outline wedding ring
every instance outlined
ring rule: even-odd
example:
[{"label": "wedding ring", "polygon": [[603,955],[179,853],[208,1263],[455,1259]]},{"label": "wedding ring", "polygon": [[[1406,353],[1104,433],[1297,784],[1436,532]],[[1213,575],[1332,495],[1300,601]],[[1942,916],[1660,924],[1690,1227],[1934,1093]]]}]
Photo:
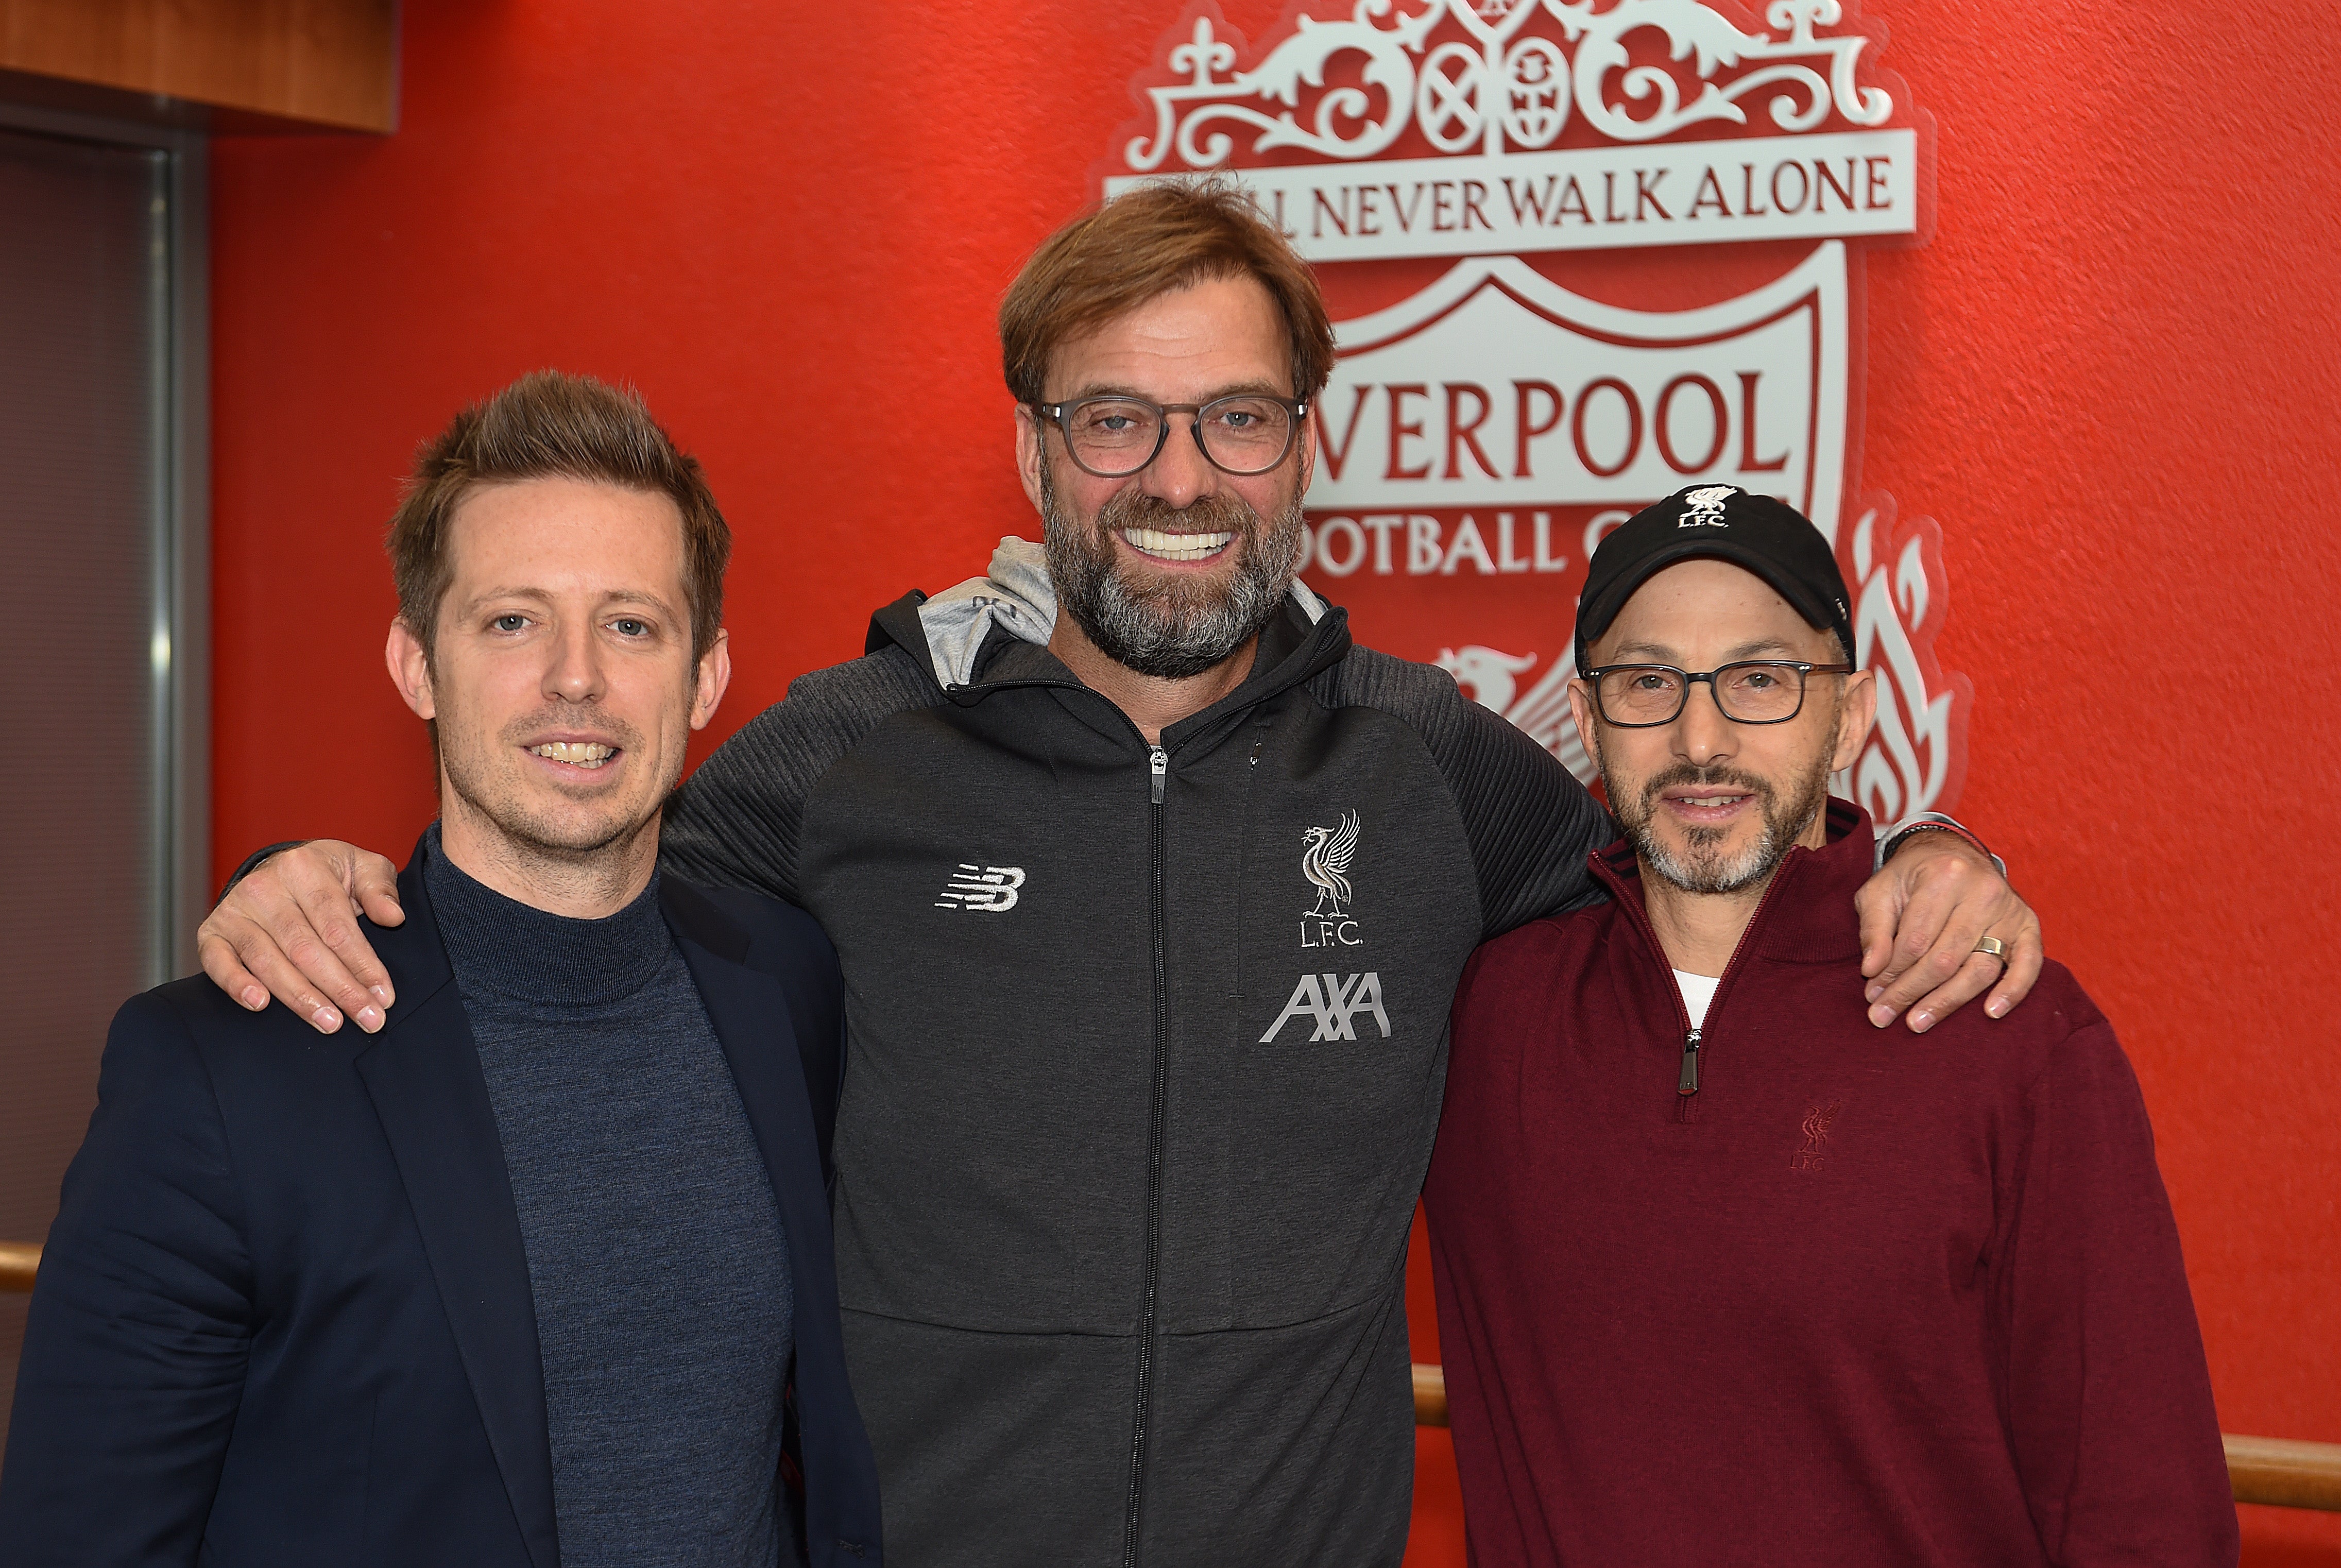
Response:
[{"label": "wedding ring", "polygon": [[1987,935],[1980,939],[1974,951],[1995,958],[2005,967],[2007,964],[2007,945],[1998,938]]}]

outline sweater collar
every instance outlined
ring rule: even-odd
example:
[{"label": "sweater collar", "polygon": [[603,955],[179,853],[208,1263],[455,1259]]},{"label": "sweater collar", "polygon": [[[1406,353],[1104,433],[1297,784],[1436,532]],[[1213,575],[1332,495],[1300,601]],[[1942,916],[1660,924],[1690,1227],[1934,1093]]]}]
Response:
[{"label": "sweater collar", "polygon": [[672,941],[661,913],[661,879],[655,872],[643,892],[622,909],[602,919],[563,917],[511,899],[460,870],[446,855],[434,823],[422,846],[423,877],[449,958],[461,985],[525,1002],[573,1006],[601,1006],[629,996],[652,981],[670,954]]},{"label": "sweater collar", "polygon": [[[1873,872],[1874,832],[1870,818],[1861,807],[1831,795],[1825,809],[1827,844],[1821,850],[1793,846],[1776,873],[1773,886],[1741,944],[1741,956],[1778,958],[1801,962],[1835,961],[1860,955],[1859,922],[1853,897]],[[1588,857],[1592,874],[1621,903],[1632,905],[1642,917],[1635,924],[1648,928],[1648,913],[1638,859],[1630,844],[1622,839]]]}]

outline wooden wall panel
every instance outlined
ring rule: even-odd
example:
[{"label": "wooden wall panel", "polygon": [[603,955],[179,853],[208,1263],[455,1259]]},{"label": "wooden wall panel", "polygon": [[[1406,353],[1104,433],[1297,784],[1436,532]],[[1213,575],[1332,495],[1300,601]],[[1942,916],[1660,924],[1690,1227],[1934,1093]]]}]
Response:
[{"label": "wooden wall panel", "polygon": [[0,69],[174,99],[298,125],[379,132],[394,129],[396,106],[397,0],[0,0]]}]

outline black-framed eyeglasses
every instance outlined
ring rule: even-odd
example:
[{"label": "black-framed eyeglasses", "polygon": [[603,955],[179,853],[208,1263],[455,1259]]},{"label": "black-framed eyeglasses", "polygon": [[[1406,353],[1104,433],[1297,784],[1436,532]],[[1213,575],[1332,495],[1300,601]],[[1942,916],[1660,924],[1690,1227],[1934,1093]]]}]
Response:
[{"label": "black-framed eyeglasses", "polygon": [[1800,714],[1809,674],[1851,674],[1853,664],[1776,661],[1738,661],[1704,673],[1690,673],[1672,666],[1647,664],[1616,664],[1586,671],[1602,720],[1618,728],[1654,727],[1673,723],[1684,710],[1691,684],[1708,683],[1719,712],[1728,720],[1748,725],[1786,723]]},{"label": "black-framed eyeglasses", "polygon": [[1123,478],[1143,470],[1159,455],[1167,439],[1171,414],[1191,414],[1193,436],[1204,457],[1221,471],[1242,477],[1272,471],[1288,456],[1309,407],[1307,401],[1256,393],[1230,394],[1201,404],[1161,404],[1131,396],[1101,396],[1033,406],[1040,416],[1060,427],[1076,465],[1096,477]]}]

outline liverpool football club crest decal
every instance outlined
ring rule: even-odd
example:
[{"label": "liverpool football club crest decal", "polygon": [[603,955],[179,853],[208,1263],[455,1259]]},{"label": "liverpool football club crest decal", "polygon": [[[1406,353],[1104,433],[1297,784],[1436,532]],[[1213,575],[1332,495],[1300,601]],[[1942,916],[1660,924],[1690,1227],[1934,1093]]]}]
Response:
[{"label": "liverpool football club crest decal", "polygon": [[1310,825],[1304,832],[1300,870],[1316,900],[1301,918],[1301,946],[1357,946],[1362,943],[1359,923],[1350,913],[1355,895],[1348,874],[1357,850],[1360,820],[1356,811],[1345,811],[1336,826]]},{"label": "liverpool football club crest decal", "polygon": [[[1700,482],[1776,494],[1807,513],[1837,550],[1854,595],[1857,661],[1878,673],[1878,728],[1838,788],[1884,821],[1954,804],[1964,766],[1967,682],[1938,670],[1930,649],[1947,606],[1938,528],[1859,485],[1862,256],[1867,246],[1921,243],[1930,224],[1932,125],[1899,80],[1876,67],[1882,31],[1833,0],[1773,0],[1759,17],[1722,0],[1300,0],[1257,45],[1233,33],[1214,4],[1193,5],[1170,27],[1097,175],[1102,195],[1152,179],[1224,174],[1319,267],[1341,354],[1319,409],[1308,575],[1376,647],[1442,664],[1468,692],[1591,776],[1567,713],[1574,605],[1592,546],[1636,508]],[[1330,829],[1320,894],[1343,903]]]}]

